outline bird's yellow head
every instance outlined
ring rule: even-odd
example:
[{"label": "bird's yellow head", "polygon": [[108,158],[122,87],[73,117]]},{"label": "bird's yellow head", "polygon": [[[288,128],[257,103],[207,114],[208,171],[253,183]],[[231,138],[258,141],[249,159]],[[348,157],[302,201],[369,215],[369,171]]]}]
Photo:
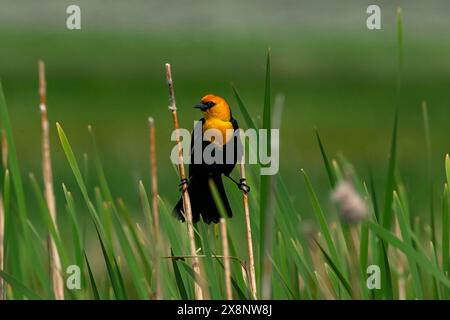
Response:
[{"label": "bird's yellow head", "polygon": [[202,101],[193,107],[199,108],[202,112],[206,120],[214,118],[215,119],[219,119],[223,121],[230,121],[231,115],[230,107],[229,106],[225,99],[222,98],[222,97],[210,94],[204,96],[201,100]]}]

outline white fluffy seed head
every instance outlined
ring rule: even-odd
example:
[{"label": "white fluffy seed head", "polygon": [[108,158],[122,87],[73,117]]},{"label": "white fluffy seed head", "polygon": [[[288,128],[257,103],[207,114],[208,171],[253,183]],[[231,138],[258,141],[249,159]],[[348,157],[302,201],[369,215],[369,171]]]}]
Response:
[{"label": "white fluffy seed head", "polygon": [[332,201],[337,205],[340,217],[345,223],[352,224],[357,224],[361,222],[367,215],[367,207],[365,202],[355,189],[352,183],[346,180],[341,180],[332,192],[331,197]]}]

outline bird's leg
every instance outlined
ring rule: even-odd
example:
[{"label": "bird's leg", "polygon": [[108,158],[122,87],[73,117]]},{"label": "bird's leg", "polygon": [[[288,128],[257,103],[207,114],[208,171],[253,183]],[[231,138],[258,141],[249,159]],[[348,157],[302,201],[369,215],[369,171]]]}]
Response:
[{"label": "bird's leg", "polygon": [[239,189],[243,191],[243,192],[247,194],[250,192],[250,188],[246,183],[245,184],[246,180],[245,178],[241,178],[238,182],[231,177],[232,176],[226,175],[226,177],[227,177],[235,183]]}]

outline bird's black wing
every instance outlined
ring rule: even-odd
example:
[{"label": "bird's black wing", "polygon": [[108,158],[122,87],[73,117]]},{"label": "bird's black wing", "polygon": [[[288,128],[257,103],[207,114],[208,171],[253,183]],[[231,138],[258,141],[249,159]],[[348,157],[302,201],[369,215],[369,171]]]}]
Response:
[{"label": "bird's black wing", "polygon": [[231,173],[234,168],[237,161],[241,159],[242,157],[243,152],[241,138],[240,140],[238,129],[239,131],[239,126],[237,121],[232,116],[230,121],[231,121],[233,127],[234,133],[234,137],[233,135],[232,141],[228,142],[227,145],[231,143],[230,148],[226,148],[227,153],[231,151],[233,152],[233,156],[232,161],[231,163],[226,163],[223,168],[224,168],[223,173],[227,176]]},{"label": "bird's black wing", "polygon": [[[191,179],[193,175],[197,172],[200,172],[200,165],[202,164],[194,164],[194,160],[196,156],[196,150],[200,151],[202,154],[204,148],[203,133],[202,127],[206,119],[202,118],[196,123],[196,124],[191,134],[190,155],[190,161],[188,171],[189,179]],[[197,144],[198,144],[202,146],[201,148],[195,148],[193,147]]]},{"label": "bird's black wing", "polygon": [[235,131],[239,129],[239,126],[237,120],[235,118],[231,117],[231,122],[233,126],[233,128]]}]

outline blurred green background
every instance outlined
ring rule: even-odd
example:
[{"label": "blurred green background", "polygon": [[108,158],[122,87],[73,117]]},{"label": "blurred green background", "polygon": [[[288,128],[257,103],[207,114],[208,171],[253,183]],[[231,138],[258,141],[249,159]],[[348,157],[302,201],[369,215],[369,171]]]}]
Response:
[{"label": "blurred green background", "polygon": [[[133,1],[30,1],[0,0],[0,74],[12,120],[22,172],[40,172],[40,134],[37,59],[44,59],[47,66],[49,120],[62,124],[79,158],[91,149],[87,125],[92,124],[95,129],[110,184],[116,196],[122,196],[132,206],[139,207],[137,181],[142,178],[148,186],[149,164],[147,116],[156,118],[160,194],[172,202],[178,198],[178,178],[169,160],[169,153],[173,145],[170,139],[172,124],[167,105],[164,62],[172,63],[181,125],[189,129],[200,114],[191,108],[205,93],[215,93],[226,97],[233,108],[238,109],[230,87],[231,81],[236,85],[256,119],[262,114],[265,58],[268,47],[272,50],[273,94],[284,93],[286,100],[281,131],[280,174],[284,177],[297,207],[307,216],[310,210],[299,169],[306,168],[324,201],[328,198],[326,175],[314,134],[315,127],[319,130],[329,154],[344,153],[367,178],[370,167],[379,186],[384,182],[396,99],[397,51],[395,17],[397,5],[403,8],[404,45],[399,134],[399,170],[413,195],[411,209],[417,215],[427,206],[426,154],[421,113],[421,101],[426,100],[429,106],[433,151],[433,171],[436,187],[443,184],[443,155],[450,150],[449,130],[450,100],[450,1],[236,1],[175,1],[171,0]],[[52,147],[57,193],[61,196],[60,186],[63,181],[79,196],[53,126]],[[382,10],[382,30],[371,31],[366,28],[366,9],[369,4],[379,4]],[[66,30],[66,6],[77,3],[81,8],[82,30]]]}]

